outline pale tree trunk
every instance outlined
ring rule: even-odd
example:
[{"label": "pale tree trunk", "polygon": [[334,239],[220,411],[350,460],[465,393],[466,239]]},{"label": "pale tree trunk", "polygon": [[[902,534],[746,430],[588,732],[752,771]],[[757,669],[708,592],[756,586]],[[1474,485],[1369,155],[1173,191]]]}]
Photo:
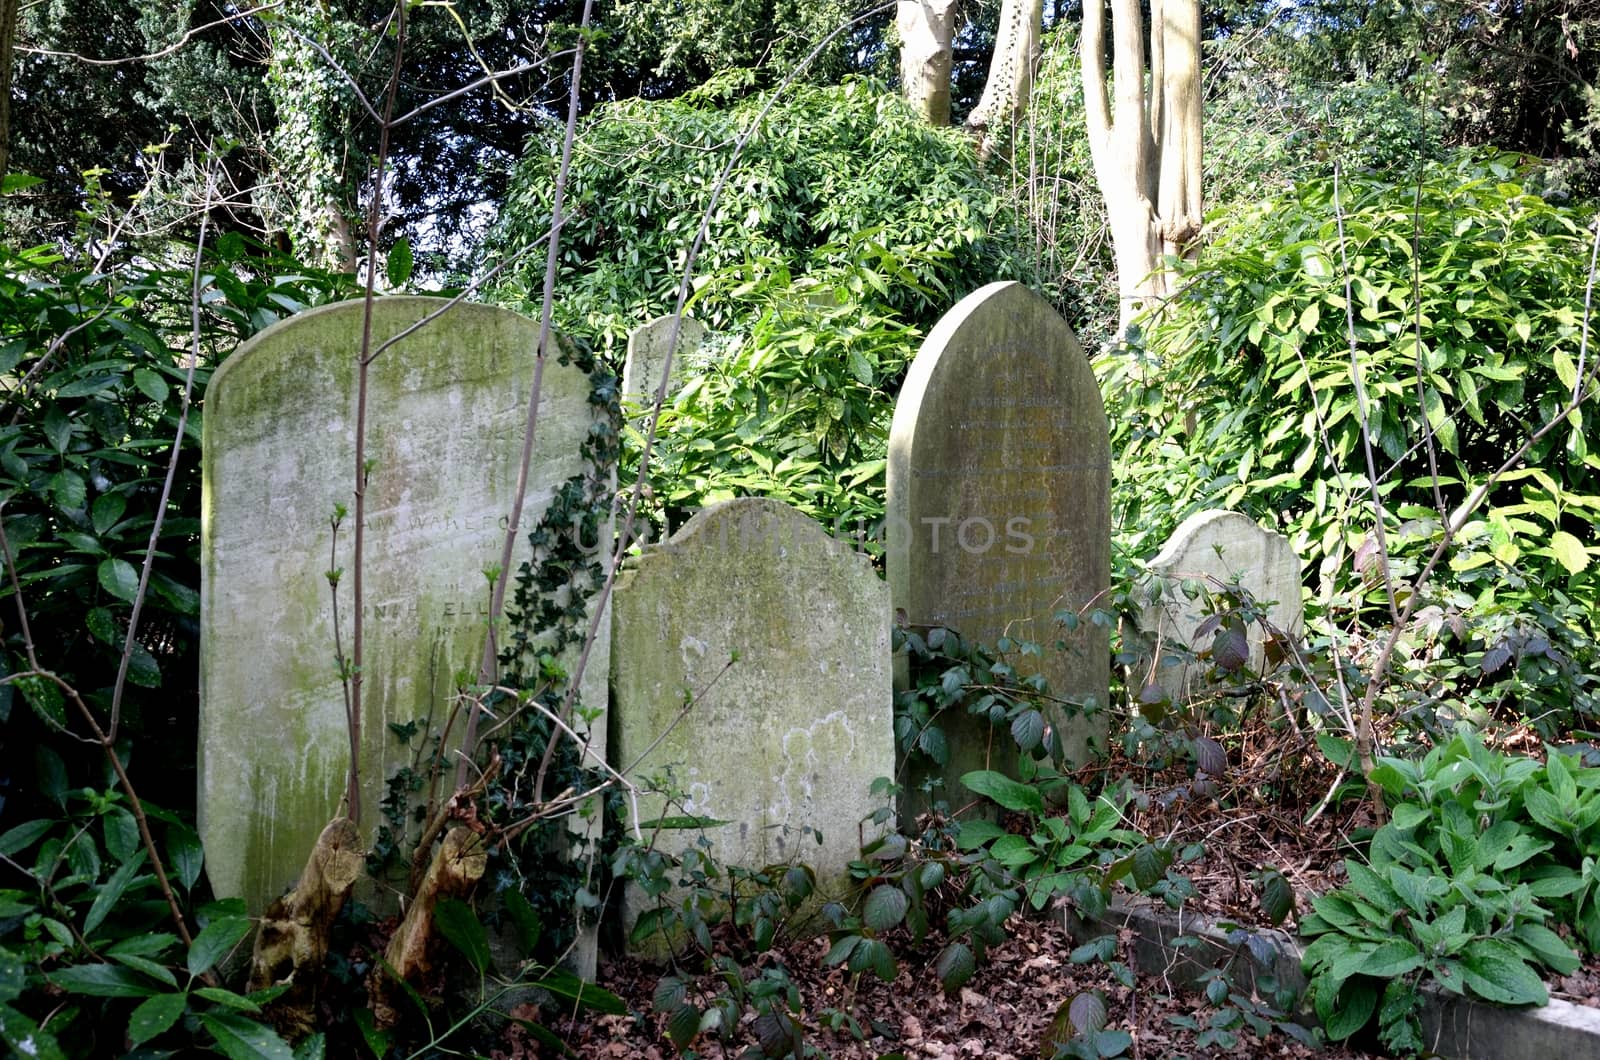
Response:
[{"label": "pale tree trunk", "polygon": [[1201,127],[1199,66],[1200,12],[1198,0],[1152,0],[1149,89],[1146,84],[1145,48],[1139,0],[1113,0],[1113,100],[1107,96],[1105,58],[1105,0],[1087,0],[1080,43],[1088,134],[1097,180],[1106,203],[1118,276],[1120,332],[1125,336],[1134,317],[1161,302],[1172,292],[1163,257],[1193,255],[1201,224]]},{"label": "pale tree trunk", "polygon": [[955,12],[956,0],[898,0],[896,27],[901,41],[900,61],[902,89],[913,108],[930,124],[941,126],[949,124]]},{"label": "pale tree trunk", "polygon": [[1013,129],[1027,108],[1038,51],[1043,0],[1004,0],[989,72],[980,100],[966,119],[965,126],[976,139],[980,158],[987,158],[1003,140],[1006,131]]},{"label": "pale tree trunk", "polygon": [[15,44],[20,14],[20,0],[0,0],[0,182],[8,172],[11,129],[10,114],[10,102]]}]

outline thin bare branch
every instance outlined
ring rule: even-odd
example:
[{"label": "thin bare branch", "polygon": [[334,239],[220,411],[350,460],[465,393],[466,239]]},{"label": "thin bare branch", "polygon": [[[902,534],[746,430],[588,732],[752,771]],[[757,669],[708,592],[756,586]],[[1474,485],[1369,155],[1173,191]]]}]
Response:
[{"label": "thin bare branch", "polygon": [[242,11],[188,30],[175,42],[160,50],[140,55],[106,59],[89,57],[75,52],[17,46],[16,52],[54,58],[68,58],[93,66],[115,66],[159,59],[177,52],[196,36],[210,29],[247,19],[283,6],[286,0],[274,0],[272,2]]},{"label": "thin bare branch", "polygon": [[[115,742],[119,727],[122,702],[132,658],[138,643],[136,639],[143,607],[149,590],[149,583],[176,476],[192,400],[195,374],[201,352],[201,288],[203,255],[209,222],[209,211],[203,210],[195,248],[191,282],[191,342],[179,414],[162,489],[155,511],[129,620],[124,644],[112,693],[107,738]],[[207,169],[207,200],[214,183],[214,171]]]}]

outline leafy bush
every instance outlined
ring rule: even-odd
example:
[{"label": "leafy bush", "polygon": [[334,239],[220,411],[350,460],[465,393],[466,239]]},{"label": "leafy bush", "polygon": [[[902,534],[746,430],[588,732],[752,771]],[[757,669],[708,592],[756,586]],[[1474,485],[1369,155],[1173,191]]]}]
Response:
[{"label": "leafy bush", "polygon": [[[657,487],[667,508],[685,511],[736,493],[782,498],[827,523],[870,523],[881,515],[885,444],[895,391],[924,331],[958,298],[992,280],[1019,275],[1022,266],[1011,254],[1014,221],[1003,194],[980,173],[969,140],[956,130],[928,128],[896,94],[867,81],[792,88],[774,103],[770,92],[739,99],[736,74],[671,101],[627,100],[596,109],[574,146],[568,223],[564,226],[557,323],[615,359],[630,329],[673,308],[685,257],[737,138],[773,103],[729,175],[694,267],[693,313],[723,338],[691,370],[684,392],[661,426]],[[518,170],[495,240],[505,256],[541,238],[550,218],[553,155],[538,146]],[[523,262],[496,294],[510,303],[536,298],[542,270]]]},{"label": "leafy bush", "polygon": [[1370,776],[1393,805],[1391,819],[1372,838],[1369,864],[1347,859],[1348,884],[1313,901],[1315,914],[1301,922],[1302,935],[1316,938],[1303,957],[1316,1010],[1335,1040],[1354,1034],[1377,1012],[1381,1037],[1396,1051],[1421,1050],[1418,988],[1429,981],[1450,992],[1506,1004],[1545,1003],[1542,968],[1566,975],[1578,967],[1578,955],[1549,925],[1567,925],[1586,950],[1600,952],[1600,769],[1583,767],[1552,747],[1545,761],[1493,752],[1467,730],[1416,761],[1382,758]]},{"label": "leafy bush", "polygon": [[[189,368],[194,367],[194,398],[152,569],[149,591],[132,657],[122,717],[133,736],[151,735],[144,748],[156,800],[183,807],[192,799],[198,602],[200,396],[214,366],[246,338],[299,309],[335,299],[350,290],[344,278],[310,273],[229,235],[208,251],[202,274],[197,349],[191,311],[192,278],[190,268],[118,267],[106,273],[82,268],[47,249],[0,250],[0,372],[8,381],[8,413],[0,430],[0,484],[5,528],[42,663],[78,689],[94,709],[108,709],[144,555],[159,506]],[[11,685],[0,689],[0,724],[18,767],[7,809],[25,811],[58,774],[98,782],[101,763],[96,753],[85,777],[70,749],[64,759],[51,749],[53,732],[74,723],[55,689],[41,682],[22,685],[36,720],[11,710]],[[22,667],[21,632],[13,619],[12,585],[3,582],[7,673]]]},{"label": "leafy bush", "polygon": [[[1237,212],[1162,318],[1152,322],[1144,348],[1102,360],[1111,402],[1124,543],[1134,552],[1148,551],[1186,515],[1203,507],[1232,507],[1283,529],[1322,579],[1322,599],[1358,609],[1383,601],[1386,573],[1401,579],[1417,572],[1444,532],[1444,521],[1472,497],[1487,501],[1471,517],[1455,516],[1454,547],[1437,604],[1463,618],[1473,638],[1476,615],[1509,608],[1520,614],[1559,591],[1583,608],[1597,599],[1592,542],[1600,504],[1592,485],[1600,458],[1590,452],[1581,409],[1536,442],[1521,465],[1490,486],[1489,475],[1527,438],[1556,416],[1577,382],[1588,258],[1587,215],[1528,194],[1504,159],[1463,154],[1425,167],[1419,183],[1377,174],[1345,179],[1336,212],[1331,180],[1307,180],[1297,191]],[[1353,341],[1370,403],[1370,430],[1392,557],[1383,572],[1370,539],[1369,488],[1346,322],[1345,274],[1340,247],[1340,211],[1352,294]],[[1437,481],[1430,471],[1430,443],[1438,459]]]}]

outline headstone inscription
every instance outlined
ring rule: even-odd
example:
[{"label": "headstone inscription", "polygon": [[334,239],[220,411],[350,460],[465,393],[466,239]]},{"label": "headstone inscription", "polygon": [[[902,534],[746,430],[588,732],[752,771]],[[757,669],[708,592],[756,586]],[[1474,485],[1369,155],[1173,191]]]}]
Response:
[{"label": "headstone inscription", "polygon": [[[944,627],[994,648],[1002,636],[1041,645],[1042,657],[1016,657],[1018,671],[1042,673],[1052,696],[1106,708],[1109,682],[1108,631],[1086,617],[1109,586],[1109,435],[1098,383],[1068,324],[1041,298],[1018,282],[988,284],[960,301],[934,326],[914,361],[894,410],[887,476],[887,571],[897,613],[911,628]],[[965,714],[942,716],[950,757],[944,769],[909,774],[909,793],[900,800],[902,821],[927,805],[915,790],[931,771],[945,781],[938,796],[957,808],[969,799],[958,778],[972,769],[1007,768],[1009,735]],[[1068,759],[1082,763],[1103,724],[1052,712]],[[1070,611],[1084,618],[1071,633],[1055,616]]]}]

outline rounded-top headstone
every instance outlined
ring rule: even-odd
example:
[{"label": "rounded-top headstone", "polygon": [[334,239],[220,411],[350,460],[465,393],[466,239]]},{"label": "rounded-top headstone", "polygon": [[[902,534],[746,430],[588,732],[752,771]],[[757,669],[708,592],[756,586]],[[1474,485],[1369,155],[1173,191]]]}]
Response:
[{"label": "rounded-top headstone", "polygon": [[[1046,301],[1019,283],[1004,282],[987,285],[958,302],[934,327],[914,360],[895,408],[889,445],[886,565],[895,606],[912,628],[947,627],[993,648],[1003,637],[1040,644],[1043,656],[1016,657],[1018,671],[1043,673],[1052,695],[1105,708],[1109,695],[1108,631],[1085,615],[1109,586],[1109,434],[1097,381],[1069,326]],[[955,807],[969,799],[956,780],[972,768],[1005,768],[1007,737],[947,714],[944,719],[950,751],[943,795]],[[1089,739],[1104,725],[1057,715],[1065,750],[1074,762],[1086,759]],[[1070,634],[1057,617],[1067,611],[1085,618]]]},{"label": "rounded-top headstone", "polygon": [[[269,328],[247,342],[216,371],[206,392],[203,449],[199,822],[212,886],[219,897],[243,897],[254,914],[295,881],[320,830],[342,809],[350,750],[344,693],[335,659],[340,647],[348,658],[351,636],[357,375],[364,306],[356,300],[309,310]],[[475,672],[486,632],[489,592],[485,571],[498,565],[517,480],[526,412],[535,367],[539,324],[507,309],[459,303],[382,353],[369,365],[362,730],[360,736],[363,841],[376,833],[385,783],[399,767],[415,765],[429,729],[443,728],[460,670]],[[537,432],[522,527],[534,527],[560,485],[585,469],[580,449],[592,423],[585,372],[551,355],[543,373]],[[386,296],[373,303],[373,348],[448,305],[443,299]],[[594,666],[583,688],[586,703],[604,705],[604,667]],[[391,730],[414,720],[423,731],[406,747]],[[328,573],[339,568],[337,626]],[[336,538],[330,522],[337,504],[348,510]],[[525,533],[513,563],[526,558]]]},{"label": "rounded-top headstone", "polygon": [[[1264,528],[1245,515],[1233,511],[1213,509],[1192,514],[1177,527],[1149,568],[1160,581],[1159,592],[1139,617],[1139,624],[1152,648],[1174,641],[1196,651],[1212,646],[1197,642],[1197,631],[1209,612],[1203,597],[1190,598],[1183,590],[1183,581],[1196,581],[1212,596],[1234,585],[1246,591],[1254,602],[1264,607],[1269,625],[1291,638],[1299,636],[1303,622],[1301,562],[1286,536]],[[1183,701],[1193,694],[1199,675],[1195,666],[1185,664],[1156,666],[1155,680],[1174,700]],[[1260,671],[1265,659],[1265,635],[1258,623],[1247,626],[1251,668]]]}]

